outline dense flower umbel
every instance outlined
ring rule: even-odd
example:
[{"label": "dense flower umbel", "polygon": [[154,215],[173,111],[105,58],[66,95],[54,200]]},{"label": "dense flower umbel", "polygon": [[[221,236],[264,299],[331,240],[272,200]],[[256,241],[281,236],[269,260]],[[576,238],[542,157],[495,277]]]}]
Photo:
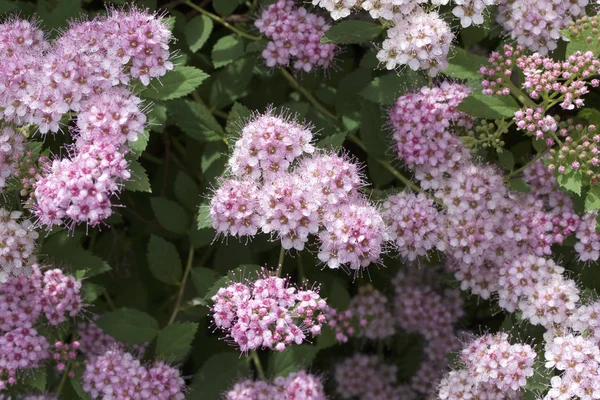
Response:
[{"label": "dense flower umbel", "polygon": [[255,20],[255,25],[270,41],[262,53],[268,67],[292,65],[295,69],[309,72],[314,68],[327,68],[333,60],[338,47],[334,44],[324,44],[320,42],[323,35],[329,28],[324,18],[309,12],[303,7],[295,7],[294,0],[279,0],[263,11],[259,19]]},{"label": "dense flower umbel", "polygon": [[0,390],[6,389],[7,385],[12,385],[16,383],[16,374],[18,370],[24,370],[38,368],[42,362],[50,356],[48,340],[43,336],[39,335],[35,329],[28,327],[21,327],[0,335],[0,348],[2,348],[0,355]]},{"label": "dense flower umbel", "polygon": [[232,283],[228,286],[220,289],[212,299],[214,303],[211,309],[216,327],[226,332],[228,337],[234,341],[242,352],[262,348],[267,348],[282,352],[289,345],[294,343],[300,344],[307,339],[307,335],[315,336],[320,334],[322,325],[325,321],[326,302],[319,297],[318,290],[301,290],[290,285],[288,280],[272,276],[266,277],[245,283]]},{"label": "dense flower umbel", "polygon": [[167,365],[161,361],[155,361],[152,365],[145,366],[137,359],[130,354],[118,349],[112,349],[103,354],[90,359],[83,374],[83,390],[89,394],[94,399],[110,400],[116,398],[139,399],[180,400],[185,398],[184,392],[185,386],[178,370]]},{"label": "dense flower umbel", "polygon": [[232,388],[224,394],[223,400],[327,400],[321,380],[315,375],[302,371],[290,373],[287,377],[278,376],[272,383],[261,381],[255,381],[246,379],[236,383]]},{"label": "dense flower umbel", "polygon": [[0,124],[0,194],[7,184],[7,180],[17,171],[19,160],[24,156],[24,137],[21,133],[17,132],[12,128],[7,126],[3,127]]},{"label": "dense flower umbel", "polygon": [[32,265],[36,260],[35,254],[36,242],[38,234],[33,228],[33,224],[28,220],[21,220],[21,212],[15,211],[11,212],[0,207],[0,283],[4,283],[12,276],[27,275],[31,273],[32,269]]},{"label": "dense flower umbel", "polygon": [[461,357],[471,375],[479,382],[492,384],[502,391],[512,390],[517,391],[526,384],[528,378],[534,374],[533,364],[536,356],[535,351],[527,344],[517,344],[511,345],[508,340],[508,333],[499,333],[494,335],[484,335],[474,341],[462,350]]},{"label": "dense flower umbel", "polygon": [[494,385],[487,383],[481,383],[465,368],[460,370],[452,371],[441,381],[439,388],[438,399],[443,400],[458,400],[474,398],[475,399],[498,400],[516,400],[521,398],[518,392],[510,390],[502,390]]}]

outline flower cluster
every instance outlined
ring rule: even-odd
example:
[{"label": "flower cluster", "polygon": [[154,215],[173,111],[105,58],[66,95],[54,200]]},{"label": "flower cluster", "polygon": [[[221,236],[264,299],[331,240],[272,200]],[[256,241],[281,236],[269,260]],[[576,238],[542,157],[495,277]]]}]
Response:
[{"label": "flower cluster", "polygon": [[560,0],[556,1],[508,0],[498,0],[498,9],[497,20],[510,34],[512,39],[516,40],[518,44],[544,55],[551,51],[556,49],[558,40],[563,37],[561,31],[566,28],[577,18],[585,15],[585,8],[588,4],[588,0],[568,1]]},{"label": "flower cluster", "polygon": [[42,362],[50,357],[49,344],[46,338],[38,333],[36,329],[29,327],[21,327],[0,335],[0,345],[2,349],[0,356],[0,391],[5,389],[9,385],[13,385],[17,382],[16,377],[17,371],[38,368]]},{"label": "flower cluster", "polygon": [[375,355],[356,354],[336,365],[334,374],[337,391],[341,398],[345,399],[356,398],[360,400],[382,400],[386,399],[393,400],[413,400],[418,397],[410,388],[405,385],[399,385],[397,381],[397,367],[394,365],[385,364]]},{"label": "flower cluster", "polygon": [[492,384],[502,391],[517,391],[526,384],[527,378],[534,374],[533,364],[536,356],[535,352],[529,345],[523,344],[510,345],[507,333],[499,333],[494,335],[484,335],[475,340],[461,351],[461,357],[472,377],[478,382]]},{"label": "flower cluster", "polygon": [[0,207],[0,283],[5,283],[10,277],[30,274],[32,270],[32,266],[36,260],[35,254],[36,242],[38,234],[33,228],[33,224],[28,220],[20,220],[21,212],[15,211],[11,212]]},{"label": "flower cluster", "polygon": [[278,376],[272,383],[261,381],[255,381],[246,379],[236,383],[231,389],[224,394],[223,400],[324,400],[327,398],[321,380],[315,375],[302,371],[290,373],[287,377]]},{"label": "flower cluster", "polygon": [[232,283],[226,287],[220,288],[216,295],[212,297],[214,304],[211,309],[215,326],[224,331],[239,347],[242,352],[262,348],[268,348],[278,351],[284,351],[287,346],[294,343],[299,344],[306,340],[308,334],[315,336],[320,334],[322,325],[325,321],[326,302],[319,297],[318,290],[300,290],[290,285],[288,280],[272,276],[266,277],[245,283]]},{"label": "flower cluster", "polygon": [[358,294],[353,297],[351,301],[348,309],[352,315],[360,321],[357,333],[358,337],[364,337],[373,340],[382,340],[390,337],[395,334],[395,327],[393,323],[390,323],[393,319],[392,311],[388,305],[388,299],[378,290],[371,285],[367,285],[359,288]]},{"label": "flower cluster", "polygon": [[237,236],[254,236],[260,231],[278,237],[284,248],[302,250],[312,234],[320,239],[319,259],[333,269],[344,265],[354,270],[378,261],[388,238],[387,230],[380,214],[358,191],[363,184],[360,168],[347,157],[324,151],[317,152],[311,143],[312,133],[310,129],[284,117],[277,116],[270,111],[263,115],[259,115],[245,125],[240,138],[235,144],[229,165],[233,177],[225,180],[215,192],[210,205],[210,216],[213,226],[218,234]]},{"label": "flower cluster", "polygon": [[82,377],[83,389],[94,399],[108,400],[116,397],[120,398],[184,400],[184,392],[185,388],[184,381],[178,370],[169,366],[161,361],[157,361],[145,367],[140,361],[130,354],[118,349],[111,349],[101,355],[91,358],[88,362]]},{"label": "flower cluster", "polygon": [[441,400],[455,400],[469,398],[473,398],[493,400],[516,400],[521,398],[518,392],[512,391],[505,391],[498,389],[495,385],[477,382],[471,375],[469,370],[465,369],[452,371],[444,377],[439,386],[439,392],[437,396]]},{"label": "flower cluster", "polygon": [[7,184],[7,180],[17,171],[18,163],[24,152],[24,137],[21,133],[17,132],[12,128],[7,126],[3,127],[0,124],[0,194]]},{"label": "flower cluster", "polygon": [[[56,366],[57,370],[61,372],[65,370],[66,366],[66,363],[76,358],[77,352],[79,348],[79,342],[75,341],[71,343],[64,343],[59,341],[54,344],[54,348],[53,352],[52,357],[57,364]],[[71,369],[68,374],[72,379],[74,377],[74,373]]]},{"label": "flower cluster", "polygon": [[295,69],[310,72],[314,67],[326,68],[331,64],[337,51],[337,46],[333,44],[324,44],[320,42],[323,35],[329,28],[324,18],[309,12],[303,7],[296,8],[294,0],[279,0],[263,11],[259,19],[255,20],[255,26],[270,40],[262,53],[267,66],[272,67],[277,65],[287,66],[293,58],[292,64]]},{"label": "flower cluster", "polygon": [[419,91],[401,96],[390,111],[390,118],[393,128],[393,138],[396,144],[396,149],[399,159],[409,165],[435,167],[442,169],[451,167],[464,158],[469,157],[460,140],[452,133],[451,128],[458,127],[469,128],[472,124],[472,118],[456,108],[469,94],[471,90],[461,85],[444,81],[438,88],[423,87]]}]

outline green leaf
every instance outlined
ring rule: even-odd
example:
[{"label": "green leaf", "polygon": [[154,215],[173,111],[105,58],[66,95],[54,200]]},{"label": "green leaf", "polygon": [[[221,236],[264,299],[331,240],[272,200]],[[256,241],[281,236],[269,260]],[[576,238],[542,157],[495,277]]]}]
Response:
[{"label": "green leaf", "polygon": [[215,68],[219,68],[239,59],[244,55],[244,43],[242,39],[232,34],[233,35],[224,36],[215,43],[211,53],[212,60]]},{"label": "green leaf", "polygon": [[218,399],[233,383],[242,378],[247,378],[250,373],[249,361],[249,357],[240,357],[239,352],[222,352],[214,355],[203,363],[201,367],[195,374],[189,389],[188,399]]},{"label": "green leaf", "polygon": [[203,173],[205,173],[213,166],[215,162],[224,157],[223,153],[227,150],[226,146],[221,142],[211,142],[206,145],[203,152],[201,159],[201,169]]},{"label": "green leaf", "polygon": [[150,270],[155,278],[165,283],[175,285],[179,285],[182,275],[182,262],[176,247],[168,241],[158,236],[152,235],[148,243],[147,254],[148,265]]},{"label": "green leaf", "polygon": [[528,186],[526,182],[521,179],[512,179],[508,182],[511,190],[523,193],[526,193],[531,192],[531,188]]},{"label": "green leaf", "polygon": [[156,350],[156,357],[163,360],[173,363],[177,363],[182,361],[190,350],[191,348],[191,344],[198,329],[198,323],[184,322],[182,323],[175,323],[162,329],[158,335]]},{"label": "green leaf", "polygon": [[131,174],[131,178],[123,183],[126,190],[133,191],[146,192],[150,193],[152,192],[149,179],[147,175],[146,171],[142,165],[136,160],[132,160],[129,165],[129,169]]},{"label": "green leaf", "polygon": [[159,332],[159,324],[153,317],[141,311],[130,308],[121,308],[115,311],[109,312],[99,317],[95,322],[103,331],[114,338],[118,341],[129,344],[140,344],[148,342],[155,338]]},{"label": "green leaf", "polygon": [[519,106],[512,96],[489,96],[478,93],[472,93],[466,98],[465,98],[457,108],[462,111],[472,116],[490,119],[501,119],[514,117],[515,112],[519,110]]},{"label": "green leaf", "polygon": [[585,203],[585,211],[591,211],[600,209],[600,187],[595,185],[591,187],[586,196]]},{"label": "green leaf", "polygon": [[388,134],[384,130],[384,119],[382,118],[380,106],[370,102],[364,101],[361,107],[360,120],[360,136],[367,150],[368,155],[380,159],[387,159],[386,153],[388,148],[387,142]]},{"label": "green leaf", "polygon": [[133,151],[132,152],[138,159],[145,150],[148,144],[149,140],[150,133],[147,129],[143,133],[138,136],[138,140],[129,144],[129,148]]},{"label": "green leaf", "polygon": [[344,310],[348,308],[351,298],[349,293],[345,286],[341,280],[336,278],[333,282],[330,290],[328,294],[327,301],[328,305],[340,310]]},{"label": "green leaf", "polygon": [[94,302],[102,293],[104,289],[104,287],[89,281],[83,281],[81,292],[83,296],[82,296],[86,303],[90,304]]},{"label": "green leaf", "polygon": [[202,15],[198,15],[190,20],[185,27],[185,36],[190,50],[194,53],[201,49],[208,39],[213,29],[213,22],[209,17]]},{"label": "green leaf", "polygon": [[204,229],[207,228],[211,228],[212,230],[212,222],[210,216],[210,207],[205,204],[200,205],[200,206],[198,210],[197,225],[198,230]]},{"label": "green leaf", "polygon": [[247,90],[251,80],[254,67],[257,61],[257,57],[253,55],[236,61],[228,65],[222,70],[218,72],[214,78],[211,88],[210,99],[210,103],[212,107],[223,108],[227,106],[247,94]]},{"label": "green leaf", "polygon": [[580,23],[578,27],[582,30],[575,35],[567,28],[560,31],[568,40],[566,48],[566,55],[567,57],[578,51],[580,51],[584,53],[588,51],[592,51],[596,53],[598,49],[597,44],[598,44],[597,35],[592,32],[592,26],[588,23],[588,29],[582,29],[583,27]]},{"label": "green leaf", "polygon": [[323,149],[330,149],[337,150],[341,148],[347,136],[347,132],[340,132],[327,136],[316,143],[316,146]]},{"label": "green leaf", "polygon": [[600,126],[600,111],[596,109],[592,108],[586,108],[582,110],[577,114],[578,117],[586,119],[589,123],[595,125],[596,127]]},{"label": "green leaf", "polygon": [[391,105],[395,103],[399,96],[405,93],[413,87],[419,87],[425,84],[424,78],[419,74],[411,70],[407,70],[401,76],[393,72],[376,78],[360,92],[362,97],[375,103],[385,105]]},{"label": "green leaf", "polygon": [[227,137],[229,137],[237,139],[241,133],[241,131],[245,123],[251,118],[252,114],[251,110],[246,107],[240,103],[235,102],[232,107],[229,113],[227,123],[225,130],[227,134]]},{"label": "green leaf", "polygon": [[233,13],[234,10],[239,6],[240,2],[239,0],[213,0],[213,6],[217,12],[219,14],[223,16],[227,16]]},{"label": "green leaf", "polygon": [[382,32],[381,26],[370,22],[354,20],[346,20],[338,23],[325,32],[325,33],[321,39],[321,43],[351,44],[356,43],[361,43],[373,40]]},{"label": "green leaf", "polygon": [[42,25],[50,29],[55,29],[67,27],[69,20],[79,17],[81,13],[81,6],[82,2],[79,0],[41,0],[37,2],[37,14],[42,22]]},{"label": "green leaf", "polygon": [[28,386],[32,387],[36,389],[40,392],[45,392],[46,388],[47,380],[47,373],[46,368],[36,368],[38,369],[29,370],[25,376],[24,383]]},{"label": "green leaf", "polygon": [[201,142],[210,141],[222,140],[224,134],[223,129],[206,107],[194,102],[186,100],[175,100],[167,103],[168,110],[178,127],[186,134],[192,138]]},{"label": "green leaf", "polygon": [[562,174],[558,174],[557,179],[558,184],[562,187],[579,195],[581,195],[582,183],[582,176],[580,172],[571,170]]},{"label": "green leaf", "polygon": [[179,98],[193,92],[209,75],[197,68],[189,66],[178,66],[175,70],[167,72],[167,74],[161,78],[159,83],[155,83],[140,94],[144,97],[153,100],[169,100]]},{"label": "green leaf", "polygon": [[148,124],[148,128],[152,131],[157,132],[161,132],[164,130],[165,124],[167,120],[167,110],[164,104],[154,104],[151,111],[147,114]]},{"label": "green leaf", "polygon": [[470,53],[462,48],[455,46],[453,49],[454,54],[448,61],[448,68],[441,72],[449,77],[467,80],[474,80],[478,82],[481,80],[480,67],[488,64],[487,59],[478,55]]},{"label": "green leaf", "polygon": [[262,267],[258,265],[243,265],[233,270],[228,272],[228,275],[222,277],[215,282],[208,291],[204,297],[205,301],[211,301],[211,298],[216,294],[219,289],[228,285],[233,282],[242,282],[245,278],[252,277],[256,277],[257,273],[261,271]]},{"label": "green leaf", "polygon": [[66,232],[62,231],[54,234],[45,240],[41,250],[39,254],[45,254],[49,258],[57,265],[67,265],[72,267],[76,270],[81,271],[86,270],[86,276],[91,277],[111,270],[110,266],[102,259],[96,256],[91,252],[83,248],[80,243]]},{"label": "green leaf", "polygon": [[191,274],[192,282],[196,290],[196,294],[200,297],[204,298],[208,292],[211,287],[217,282],[218,278],[217,274],[214,270],[202,267],[197,267],[192,269]]},{"label": "green leaf", "polygon": [[271,352],[270,355],[268,364],[267,377],[273,379],[276,377],[281,376],[285,377],[291,373],[305,368],[311,364],[319,350],[317,346],[305,344],[288,347],[284,352]]},{"label": "green leaf", "polygon": [[497,154],[498,158],[499,164],[502,168],[508,171],[510,171],[514,168],[515,162],[514,156],[513,155],[509,150],[505,149]]},{"label": "green leaf", "polygon": [[195,181],[191,178],[183,171],[179,171],[175,180],[174,189],[175,195],[178,201],[185,207],[193,210],[199,198],[198,188]]},{"label": "green leaf", "polygon": [[81,383],[82,379],[83,372],[85,371],[85,367],[82,363],[78,363],[80,364],[73,367],[73,371],[76,375],[72,378],[70,378],[70,382],[71,386],[75,392],[79,397],[79,399],[84,400],[92,400],[91,396],[86,392],[84,391]]},{"label": "green leaf", "polygon": [[189,227],[189,217],[185,210],[177,203],[163,197],[154,197],[150,200],[152,209],[159,223],[167,230],[174,233],[181,234],[186,233]]}]

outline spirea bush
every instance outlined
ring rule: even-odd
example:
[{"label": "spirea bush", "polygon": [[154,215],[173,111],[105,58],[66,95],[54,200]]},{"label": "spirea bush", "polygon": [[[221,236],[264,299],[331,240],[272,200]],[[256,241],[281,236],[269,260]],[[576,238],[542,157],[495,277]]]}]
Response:
[{"label": "spirea bush", "polygon": [[242,0],[101,2],[68,0],[0,1],[0,398],[38,400],[325,400],[469,400],[600,399],[600,120],[600,46],[597,5],[586,0]]}]

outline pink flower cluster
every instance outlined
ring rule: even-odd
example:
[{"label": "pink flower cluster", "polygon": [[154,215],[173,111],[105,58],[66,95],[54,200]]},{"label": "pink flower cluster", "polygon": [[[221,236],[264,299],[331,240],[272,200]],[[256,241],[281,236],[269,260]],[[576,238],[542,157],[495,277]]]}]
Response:
[{"label": "pink flower cluster", "polygon": [[550,381],[550,389],[544,398],[545,400],[574,398],[589,399],[600,397],[600,350],[597,342],[590,338],[570,334],[563,336],[557,336],[547,343],[545,351],[546,368],[555,368],[562,372],[560,376],[553,376]]},{"label": "pink flower cluster", "polygon": [[367,285],[359,288],[358,294],[353,297],[351,301],[348,309],[353,316],[360,321],[358,325],[357,336],[373,340],[382,340],[393,336],[396,332],[395,325],[390,321],[393,321],[393,315],[386,296],[371,285]]},{"label": "pink flower cluster", "polygon": [[471,90],[461,85],[445,81],[438,87],[430,88],[425,86],[415,93],[406,94],[398,99],[395,106],[390,110],[390,118],[393,128],[393,137],[395,141],[398,158],[409,165],[445,168],[451,167],[468,156],[459,138],[452,133],[452,127],[471,127],[473,118],[455,108],[469,95]]},{"label": "pink flower cluster", "polygon": [[[53,352],[52,357],[57,364],[56,367],[59,372],[64,371],[66,367],[66,363],[76,358],[77,352],[79,348],[79,342],[74,340],[71,344],[59,341],[55,343]],[[70,378],[74,378],[74,373],[71,369],[68,374]]]},{"label": "pink flower cluster", "polygon": [[181,400],[185,399],[184,391],[185,387],[184,381],[178,370],[169,366],[161,361],[157,361],[150,365],[145,366],[137,359],[130,354],[118,349],[111,349],[100,355],[89,359],[82,377],[83,390],[94,399],[108,400],[115,398],[146,399],[175,400]]},{"label": "pink flower cluster", "polygon": [[9,385],[14,385],[17,381],[16,377],[17,371],[38,368],[42,362],[50,357],[49,344],[46,338],[38,334],[36,330],[30,327],[23,326],[0,335],[0,348],[2,348],[0,355],[0,391],[4,390]]},{"label": "pink flower cluster", "polygon": [[439,225],[441,219],[440,213],[434,205],[434,202],[423,193],[415,194],[408,192],[403,192],[388,197],[382,204],[382,216],[389,229],[390,239],[395,242],[396,249],[407,261],[413,261],[418,257],[427,257],[429,251],[434,249],[444,252],[446,239],[443,235],[443,229]]},{"label": "pink flower cluster", "polygon": [[35,251],[38,234],[33,228],[33,224],[28,220],[21,220],[21,212],[15,211],[9,211],[0,207],[0,283],[4,283],[12,277],[23,275],[29,275],[32,271],[32,266],[36,260]]},{"label": "pink flower cluster", "polygon": [[284,117],[274,115],[271,110],[258,116],[246,124],[229,160],[230,171],[233,177],[225,180],[215,192],[210,205],[210,217],[217,234],[239,236],[254,236],[260,231],[278,237],[284,248],[302,250],[312,234],[320,239],[319,259],[333,269],[344,265],[354,270],[379,261],[388,235],[379,211],[369,203],[359,190],[363,183],[360,168],[347,157],[328,152],[316,152],[311,142],[312,134],[310,129]]},{"label": "pink flower cluster", "polygon": [[277,377],[272,384],[264,381],[256,381],[247,379],[236,383],[233,388],[225,393],[223,400],[323,400],[327,399],[321,380],[315,375],[302,371],[290,373],[287,377]]},{"label": "pink flower cluster", "polygon": [[561,31],[568,27],[570,23],[585,14],[585,8],[588,4],[588,0],[569,1],[565,0],[546,0],[542,1],[524,0],[499,0],[498,5],[497,21],[510,33],[512,39],[531,50],[536,51],[543,55],[556,49],[558,40],[563,37]]},{"label": "pink flower cluster", "polygon": [[7,180],[17,171],[18,163],[24,153],[24,135],[16,131],[11,127],[5,126],[4,128],[0,123],[0,194],[7,185]]},{"label": "pink flower cluster", "polygon": [[267,66],[272,67],[279,65],[286,66],[292,61],[294,69],[309,72],[315,67],[326,68],[331,64],[338,48],[335,44],[321,44],[322,35],[330,28],[324,18],[309,12],[303,7],[295,7],[294,0],[279,0],[263,11],[260,17],[255,22],[255,26],[270,40],[262,53]]},{"label": "pink flower cluster", "polygon": [[[553,142],[550,135],[558,130],[558,125],[554,117],[549,115],[545,115],[544,110],[541,106],[535,109],[531,108],[517,111],[514,118],[515,119],[518,130],[525,131],[528,135],[533,135],[536,139],[541,140],[546,139],[546,141],[550,146]],[[547,142],[549,138],[551,142]]]},{"label": "pink flower cluster", "polygon": [[359,400],[416,400],[417,396],[408,386],[398,384],[397,379],[397,367],[394,365],[386,364],[375,355],[356,354],[335,365],[335,375],[336,389],[341,398],[346,399],[355,398]]},{"label": "pink flower cluster", "polygon": [[496,400],[517,400],[521,398],[520,392],[510,391],[504,391],[492,384],[480,383],[474,379],[469,370],[465,369],[452,371],[444,377],[439,386],[439,392],[437,396],[439,400],[455,400],[475,398],[479,399]]},{"label": "pink flower cluster", "polygon": [[169,44],[171,33],[164,21],[158,16],[134,9],[120,11],[111,9],[106,16],[98,17],[91,21],[73,22],[68,30],[52,43],[47,41],[43,32],[37,28],[35,21],[28,21],[12,18],[0,25],[0,53],[6,61],[0,69],[0,107],[4,120],[20,124],[36,124],[41,133],[56,132],[60,129],[59,123],[62,116],[69,111],[78,112],[84,108],[91,94],[99,94],[116,85],[125,84],[132,78],[138,79],[145,85],[149,84],[151,78],[160,77],[174,67],[169,60]]},{"label": "pink flower cluster", "polygon": [[461,351],[461,358],[472,377],[478,382],[495,385],[499,389],[506,392],[517,391],[526,385],[527,379],[535,374],[533,366],[536,355],[535,351],[528,344],[517,344],[511,345],[508,340],[508,333],[499,333],[494,335],[484,335],[472,342]]},{"label": "pink flower cluster", "polygon": [[225,287],[219,289],[216,295],[212,297],[214,303],[211,310],[216,327],[226,332],[228,337],[234,341],[242,352],[262,348],[267,348],[283,352],[287,346],[294,343],[300,344],[307,339],[307,335],[318,336],[321,332],[322,325],[325,321],[326,302],[319,297],[318,290],[300,290],[290,285],[288,280],[272,276],[266,277],[245,283],[232,283]]}]

